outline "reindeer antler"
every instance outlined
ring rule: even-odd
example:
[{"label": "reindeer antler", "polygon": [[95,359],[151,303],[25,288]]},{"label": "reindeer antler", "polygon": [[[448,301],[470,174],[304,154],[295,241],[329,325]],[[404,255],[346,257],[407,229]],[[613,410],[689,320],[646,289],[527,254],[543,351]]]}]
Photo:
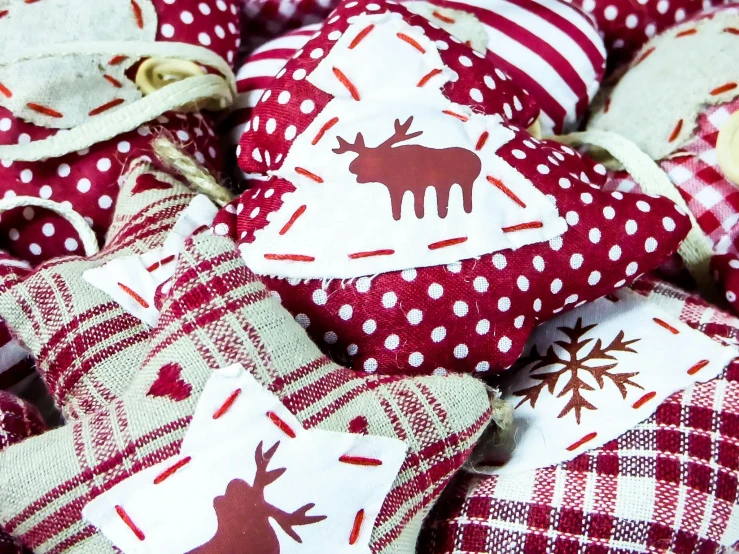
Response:
[{"label": "reindeer antler", "polygon": [[263,453],[263,442],[260,442],[255,453],[256,471],[253,488],[262,490],[275,481],[286,471],[286,468],[280,468],[273,470],[267,471],[267,468],[272,458],[280,443],[278,440],[268,451]]},{"label": "reindeer antler", "polygon": [[352,152],[359,153],[366,149],[363,137],[361,133],[358,133],[353,144],[349,143],[341,137],[337,136],[339,147],[332,150],[334,153],[341,154],[347,152]]},{"label": "reindeer antler", "polygon": [[302,543],[302,540],[292,527],[314,524],[327,518],[323,515],[309,515],[306,513],[315,507],[315,503],[309,503],[291,513],[288,513],[273,507],[272,516],[284,531],[287,534],[298,543]]},{"label": "reindeer antler", "polygon": [[399,119],[396,119],[394,125],[395,132],[392,136],[381,144],[378,148],[384,146],[388,146],[417,137],[424,132],[420,131],[409,134],[406,133],[411,127],[413,120],[413,115],[407,119],[405,123],[401,124]]}]

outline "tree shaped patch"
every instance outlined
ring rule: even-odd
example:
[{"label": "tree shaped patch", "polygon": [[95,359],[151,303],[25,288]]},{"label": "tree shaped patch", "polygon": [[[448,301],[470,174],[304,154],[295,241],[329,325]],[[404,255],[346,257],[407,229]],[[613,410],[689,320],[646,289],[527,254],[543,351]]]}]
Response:
[{"label": "tree shaped patch", "polygon": [[300,544],[302,540],[293,527],[315,524],[327,518],[322,515],[308,515],[314,504],[308,503],[290,514],[268,503],[265,498],[265,488],[285,474],[286,468],[267,470],[268,466],[279,445],[279,441],[264,453],[262,449],[264,443],[260,442],[255,452],[256,470],[253,486],[240,479],[234,479],[228,485],[224,495],[215,498],[213,505],[217,516],[218,526],[216,533],[210,541],[189,552],[189,554],[232,554],[246,548],[250,554],[280,554],[280,545],[278,537],[268,520],[273,519],[287,535]]},{"label": "tree shaped patch", "polygon": [[[639,372],[623,373],[617,372],[618,360],[614,353],[637,353],[630,346],[641,339],[625,340],[625,334],[622,330],[607,345],[599,337],[590,350],[585,349],[594,339],[584,337],[597,326],[597,324],[582,326],[582,318],[578,318],[576,324],[572,327],[561,326],[556,330],[565,335],[566,339],[557,341],[541,354],[535,345],[530,353],[519,362],[519,367],[523,368],[530,365],[529,377],[538,382],[532,386],[512,392],[514,396],[522,397],[517,407],[529,402],[533,408],[545,388],[553,396],[561,379],[565,385],[556,394],[557,399],[570,395],[567,402],[557,417],[561,418],[573,411],[579,425],[583,410],[597,410],[596,406],[583,397],[583,392],[597,390],[587,380],[593,380],[601,390],[605,387],[607,380],[617,387],[623,398],[626,398],[628,385],[642,390],[643,387],[632,380]],[[589,375],[591,379],[583,380],[584,375]],[[559,347],[563,352],[558,351],[555,346]]]}]

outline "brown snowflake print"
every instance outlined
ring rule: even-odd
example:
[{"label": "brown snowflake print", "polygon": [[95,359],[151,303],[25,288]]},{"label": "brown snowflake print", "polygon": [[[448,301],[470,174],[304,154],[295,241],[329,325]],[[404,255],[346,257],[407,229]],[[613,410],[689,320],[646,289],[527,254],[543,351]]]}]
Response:
[{"label": "brown snowflake print", "polygon": [[[625,340],[625,331],[621,331],[608,344],[604,344],[603,339],[598,338],[589,351],[586,347],[595,339],[585,337],[597,324],[583,326],[581,317],[573,327],[560,327],[556,330],[560,332],[567,338],[553,342],[544,354],[539,352],[536,346],[519,363],[519,370],[523,370],[526,366],[530,366],[529,375],[536,383],[530,387],[513,392],[514,396],[523,397],[516,407],[529,402],[533,409],[544,388],[553,395],[560,379],[565,379],[565,385],[555,397],[562,398],[569,395],[567,402],[557,417],[561,418],[573,411],[579,425],[583,410],[597,410],[597,407],[584,397],[583,393],[596,390],[590,383],[582,379],[586,373],[595,381],[600,389],[604,388],[607,380],[617,387],[623,398],[627,396],[629,386],[640,389],[644,388],[632,380],[639,372],[625,373],[617,373],[618,360],[614,353],[637,353],[631,346],[641,339]],[[563,353],[556,349],[555,345],[561,349]]]},{"label": "brown snowflake print", "polygon": [[260,441],[255,456],[257,468],[253,486],[240,479],[234,479],[228,485],[224,495],[216,498],[213,503],[218,522],[217,532],[210,541],[192,550],[187,554],[280,554],[280,542],[270,523],[271,518],[294,541],[302,544],[302,539],[293,528],[297,526],[312,525],[327,518],[322,515],[308,515],[309,511],[314,507],[313,503],[306,504],[292,513],[288,513],[268,503],[265,499],[264,492],[266,487],[280,478],[286,470],[285,468],[266,470],[279,445],[279,441],[266,452],[261,451],[263,445]]}]

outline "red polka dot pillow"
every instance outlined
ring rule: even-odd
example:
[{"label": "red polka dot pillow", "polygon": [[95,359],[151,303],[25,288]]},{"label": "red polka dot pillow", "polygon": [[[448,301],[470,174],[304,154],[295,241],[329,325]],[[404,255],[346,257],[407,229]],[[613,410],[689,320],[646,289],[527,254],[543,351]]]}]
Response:
[{"label": "red polka dot pillow", "polygon": [[[506,74],[443,31],[395,4],[350,2],[339,7],[323,29],[285,67],[254,109],[250,129],[241,140],[241,168],[263,181],[218,215],[214,232],[238,236],[242,256],[318,343],[334,356],[366,371],[421,373],[455,371],[499,371],[515,362],[533,326],[564,309],[596,298],[650,270],[676,249],[688,227],[687,218],[666,199],[600,191],[606,171],[566,146],[536,140],[523,129],[535,114],[525,96]],[[666,218],[675,223],[667,229],[661,223]]]},{"label": "red polka dot pillow", "polygon": [[[66,3],[18,2],[0,9],[0,34],[28,48],[55,50],[54,42],[64,41],[73,51],[80,43],[93,44],[97,41],[124,40],[145,46],[157,42],[174,43],[201,47],[224,59],[223,65],[234,62],[239,45],[238,10],[235,2],[220,0],[139,0],[128,2],[103,0],[84,4],[90,20],[106,20],[98,26],[74,28],[73,22],[58,24],[65,12],[79,9]],[[118,178],[124,173],[129,160],[148,154],[153,158],[151,143],[155,136],[165,133],[197,160],[215,171],[221,167],[220,154],[211,116],[194,113],[166,113],[149,123],[80,151],[37,161],[11,161],[0,156],[0,197],[30,196],[63,204],[83,215],[101,240],[110,223],[119,185]],[[59,70],[46,82],[39,78],[31,84],[20,79],[22,64],[0,67],[0,146],[29,145],[79,125],[82,117],[94,121],[136,102],[142,94],[133,82],[139,63],[135,57],[99,53],[100,63],[90,70],[73,65],[69,71]],[[0,245],[19,258],[35,263],[61,255],[83,252],[79,236],[64,219],[43,208],[25,208],[4,213],[0,227]],[[75,101],[49,94],[59,89],[79,91],[83,101],[93,102],[77,118]],[[45,66],[33,67],[37,73],[61,64],[57,56],[38,61]],[[28,21],[39,22],[33,33],[24,30]],[[185,69],[196,73],[201,70],[192,63]],[[10,49],[7,56],[13,58],[16,52]]]}]

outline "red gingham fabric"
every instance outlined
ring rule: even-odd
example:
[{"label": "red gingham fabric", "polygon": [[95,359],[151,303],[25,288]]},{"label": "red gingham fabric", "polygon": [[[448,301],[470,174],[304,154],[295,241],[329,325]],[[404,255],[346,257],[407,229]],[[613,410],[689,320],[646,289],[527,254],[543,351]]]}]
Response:
[{"label": "red gingham fabric", "polygon": [[[200,162],[213,171],[220,171],[222,164],[219,144],[214,132],[211,115],[168,113],[147,125],[91,147],[88,151],[73,153],[59,158],[29,163],[0,161],[0,196],[28,195],[68,203],[88,221],[102,241],[111,219],[119,187],[118,179],[125,171],[130,160],[146,154],[153,158],[151,140],[161,132],[166,132]],[[233,64],[240,44],[239,27],[239,9],[233,1],[215,0],[152,0],[158,15],[157,41],[176,41],[207,47]],[[35,264],[62,255],[83,253],[79,238],[67,221],[47,209],[19,208],[3,214],[0,226],[0,246],[15,256]],[[7,110],[0,106],[0,144],[24,143],[53,135],[55,131],[17,119]],[[5,18],[12,18],[11,11]]]},{"label": "red gingham fabric", "polygon": [[[678,393],[666,400],[652,417],[612,442],[560,465],[503,477],[466,475],[457,480],[426,523],[418,551],[426,554],[519,553],[643,553],[704,554],[723,552],[721,547],[739,539],[738,517],[739,447],[739,362],[734,361],[721,377]],[[712,307],[696,297],[661,282],[646,279],[637,282],[633,288],[646,296],[668,296],[681,305],[680,320],[718,341],[736,343],[739,333],[739,320]]]},{"label": "red gingham fabric", "polygon": [[607,54],[609,72],[630,61],[640,48],[652,37],[675,24],[684,20],[699,11],[712,6],[735,2],[731,0],[726,1],[716,0],[573,0],[574,4],[593,16],[599,29],[603,33]]},{"label": "red gingham fabric", "polygon": [[[46,430],[46,425],[35,408],[21,399],[7,392],[0,391],[0,451],[6,447],[19,442],[29,437],[37,435]],[[0,527],[0,554],[33,554],[25,549]]]}]

